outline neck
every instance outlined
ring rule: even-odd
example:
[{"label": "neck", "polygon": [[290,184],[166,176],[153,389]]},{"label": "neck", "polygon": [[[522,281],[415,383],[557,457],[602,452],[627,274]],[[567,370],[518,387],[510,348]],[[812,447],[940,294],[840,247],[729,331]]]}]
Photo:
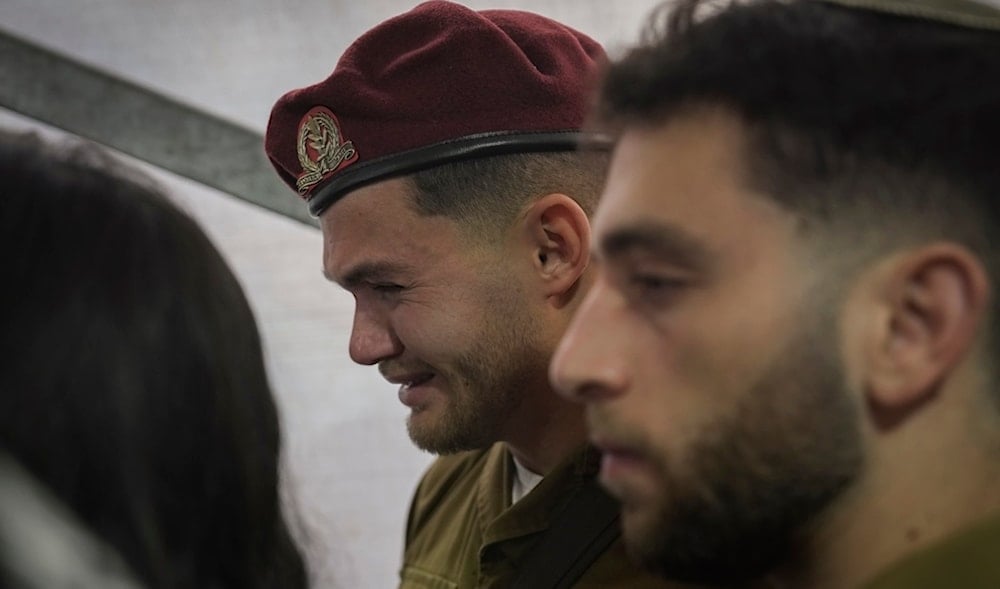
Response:
[{"label": "neck", "polygon": [[[920,418],[894,432],[878,432],[885,437],[871,454],[863,477],[805,532],[801,550],[790,558],[788,563],[769,578],[770,587],[820,589],[854,589],[862,586],[903,558],[914,554],[1000,511],[1000,465],[995,430],[970,426],[976,418],[965,415],[939,413],[929,419]],[[933,433],[923,426],[934,427]]]},{"label": "neck", "polygon": [[514,457],[527,469],[537,474],[546,475],[555,467],[586,443],[587,437],[583,408],[578,404],[561,399],[548,386],[538,394],[531,397],[533,402],[527,403],[511,420],[504,439]]}]

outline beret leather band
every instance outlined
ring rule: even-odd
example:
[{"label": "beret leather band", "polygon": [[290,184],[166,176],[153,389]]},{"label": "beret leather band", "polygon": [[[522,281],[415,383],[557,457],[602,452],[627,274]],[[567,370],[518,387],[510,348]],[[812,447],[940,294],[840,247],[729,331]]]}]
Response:
[{"label": "beret leather band", "polygon": [[478,134],[446,141],[390,155],[346,170],[334,177],[308,201],[310,214],[317,217],[327,208],[349,192],[362,186],[393,177],[410,174],[440,165],[473,159],[511,154],[574,151],[581,148],[592,150],[610,150],[613,142],[605,136],[594,132],[570,130],[550,132],[498,132]]}]

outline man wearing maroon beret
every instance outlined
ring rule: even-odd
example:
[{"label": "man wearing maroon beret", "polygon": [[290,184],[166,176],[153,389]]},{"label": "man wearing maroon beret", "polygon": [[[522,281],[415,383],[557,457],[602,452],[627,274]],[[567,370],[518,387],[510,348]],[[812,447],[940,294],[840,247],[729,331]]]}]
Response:
[{"label": "man wearing maroon beret", "polygon": [[349,355],[358,363],[376,366],[388,381],[399,385],[399,400],[411,410],[407,431],[420,448],[441,455],[422,479],[410,506],[401,587],[660,587],[663,583],[637,569],[627,558],[618,534],[618,506],[594,481],[598,456],[588,445],[582,409],[552,392],[546,370],[554,349],[589,282],[590,216],[599,194],[608,157],[600,138],[582,131],[591,81],[605,53],[594,40],[557,22],[526,12],[499,10],[476,12],[454,3],[432,0],[379,25],[354,42],[325,81],[285,94],[272,109],[265,148],[279,175],[304,198],[322,226],[324,274],[354,294],[356,305]]}]

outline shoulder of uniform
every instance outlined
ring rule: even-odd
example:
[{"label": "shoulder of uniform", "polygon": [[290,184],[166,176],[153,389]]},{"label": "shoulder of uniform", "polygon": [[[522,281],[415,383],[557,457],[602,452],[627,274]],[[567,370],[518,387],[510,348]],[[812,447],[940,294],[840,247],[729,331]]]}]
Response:
[{"label": "shoulder of uniform", "polygon": [[485,467],[490,456],[498,452],[506,452],[502,444],[498,443],[489,448],[464,452],[438,457],[428,468],[422,477],[416,493],[417,497],[433,497],[447,492],[462,481],[469,479],[476,479]]},{"label": "shoulder of uniform", "polygon": [[474,489],[489,464],[499,458],[496,454],[507,452],[501,443],[490,448],[459,453],[440,457],[431,464],[423,476],[412,498],[406,528],[406,539],[408,547],[413,539],[441,510],[450,511],[463,509],[462,503],[472,501],[475,496]]}]

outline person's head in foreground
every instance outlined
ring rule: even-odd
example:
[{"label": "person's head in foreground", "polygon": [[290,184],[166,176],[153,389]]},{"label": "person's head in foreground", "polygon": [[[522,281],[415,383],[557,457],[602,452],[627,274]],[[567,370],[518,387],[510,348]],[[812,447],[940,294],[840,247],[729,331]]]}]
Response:
[{"label": "person's head in foreground", "polygon": [[376,366],[388,381],[399,386],[399,400],[410,409],[408,431],[419,448],[442,454],[484,448],[502,439],[529,468],[542,473],[585,440],[581,411],[554,394],[547,379],[547,364],[578,300],[589,257],[589,214],[599,194],[607,153],[579,153],[589,91],[604,50],[588,36],[540,15],[514,10],[475,11],[455,3],[432,0],[379,25],[352,43],[327,80],[282,96],[271,113],[265,149],[280,176],[301,194],[322,225],[325,275],[351,292],[356,302],[349,354],[356,363]]},{"label": "person's head in foreground", "polygon": [[92,145],[48,146],[34,135],[0,134],[0,263],[6,280],[0,302],[3,329],[0,338],[0,445],[100,538],[118,552],[146,587],[292,588],[306,585],[304,564],[283,518],[279,496],[279,427],[275,403],[268,384],[255,320],[237,280],[202,230],[146,180]]},{"label": "person's head in foreground", "polygon": [[618,136],[605,191],[593,225],[599,273],[555,356],[550,376],[564,395],[586,403],[591,438],[604,452],[600,480],[623,504],[623,528],[629,548],[646,565],[671,578],[736,584],[767,577],[788,587],[855,587],[896,561],[996,513],[1000,505],[1000,388],[997,375],[1000,196],[1000,17],[996,8],[963,2],[868,1],[875,9],[804,0],[708,4],[683,1],[670,10],[659,32],[610,67],[602,86],[597,117]]}]

